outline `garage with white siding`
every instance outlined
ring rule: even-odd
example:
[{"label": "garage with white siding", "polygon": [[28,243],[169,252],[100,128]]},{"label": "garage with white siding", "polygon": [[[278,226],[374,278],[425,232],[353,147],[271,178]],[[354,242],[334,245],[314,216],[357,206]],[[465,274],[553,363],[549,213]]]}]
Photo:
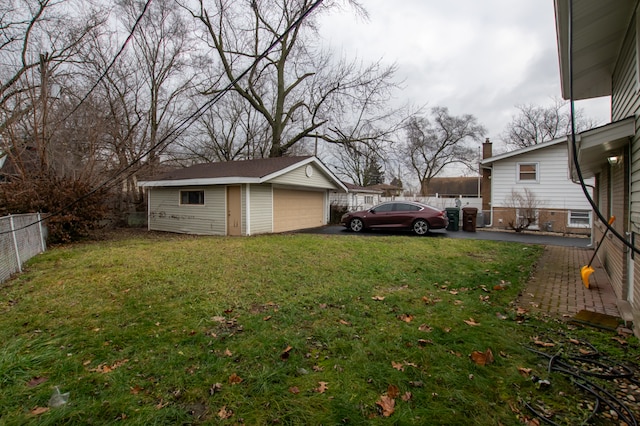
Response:
[{"label": "garage with white siding", "polygon": [[327,224],[329,219],[329,191],[348,191],[320,160],[313,156],[301,157],[287,157],[240,161],[201,164],[172,171],[139,183],[146,191],[148,204],[148,230],[204,235],[252,235],[276,232],[284,232],[321,226]]}]

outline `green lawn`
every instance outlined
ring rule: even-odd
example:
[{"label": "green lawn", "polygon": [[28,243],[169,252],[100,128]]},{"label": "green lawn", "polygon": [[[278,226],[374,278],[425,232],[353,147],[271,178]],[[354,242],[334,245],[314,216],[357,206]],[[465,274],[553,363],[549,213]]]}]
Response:
[{"label": "green lawn", "polygon": [[[50,249],[30,262],[25,273],[0,287],[0,424],[108,424],[119,421],[132,425],[165,424],[329,425],[346,424],[520,424],[529,417],[521,402],[537,391],[520,366],[545,374],[545,366],[525,346],[548,325],[517,310],[513,303],[542,251],[541,247],[505,243],[425,237],[391,236],[378,237],[295,235],[279,235],[244,238],[202,237],[151,234]],[[70,397],[65,405],[49,408],[48,402],[56,386]],[[483,366],[469,356],[475,351],[485,354],[489,348],[494,359]]]}]

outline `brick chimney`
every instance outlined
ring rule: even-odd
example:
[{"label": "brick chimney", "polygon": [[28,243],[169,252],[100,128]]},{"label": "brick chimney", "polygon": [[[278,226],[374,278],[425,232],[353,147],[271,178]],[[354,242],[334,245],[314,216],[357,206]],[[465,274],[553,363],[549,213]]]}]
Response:
[{"label": "brick chimney", "polygon": [[492,155],[492,143],[491,143],[489,138],[486,138],[486,139],[482,146],[482,157],[483,159],[490,158]]}]

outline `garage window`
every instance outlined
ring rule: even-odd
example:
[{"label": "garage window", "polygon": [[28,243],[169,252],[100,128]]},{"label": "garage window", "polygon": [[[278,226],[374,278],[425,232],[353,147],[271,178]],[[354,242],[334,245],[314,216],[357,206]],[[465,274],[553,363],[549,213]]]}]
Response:
[{"label": "garage window", "polygon": [[204,191],[180,191],[180,203],[183,205],[204,205]]}]

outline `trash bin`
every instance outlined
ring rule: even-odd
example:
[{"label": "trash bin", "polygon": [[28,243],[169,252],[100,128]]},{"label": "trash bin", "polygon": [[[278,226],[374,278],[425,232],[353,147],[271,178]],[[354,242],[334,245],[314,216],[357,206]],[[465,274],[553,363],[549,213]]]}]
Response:
[{"label": "trash bin", "polygon": [[459,209],[457,208],[446,208],[446,213],[448,220],[447,232],[448,231],[458,231],[459,229]]},{"label": "trash bin", "polygon": [[477,214],[478,208],[466,207],[462,209],[463,215],[463,231],[472,232],[476,232],[476,226]]}]

